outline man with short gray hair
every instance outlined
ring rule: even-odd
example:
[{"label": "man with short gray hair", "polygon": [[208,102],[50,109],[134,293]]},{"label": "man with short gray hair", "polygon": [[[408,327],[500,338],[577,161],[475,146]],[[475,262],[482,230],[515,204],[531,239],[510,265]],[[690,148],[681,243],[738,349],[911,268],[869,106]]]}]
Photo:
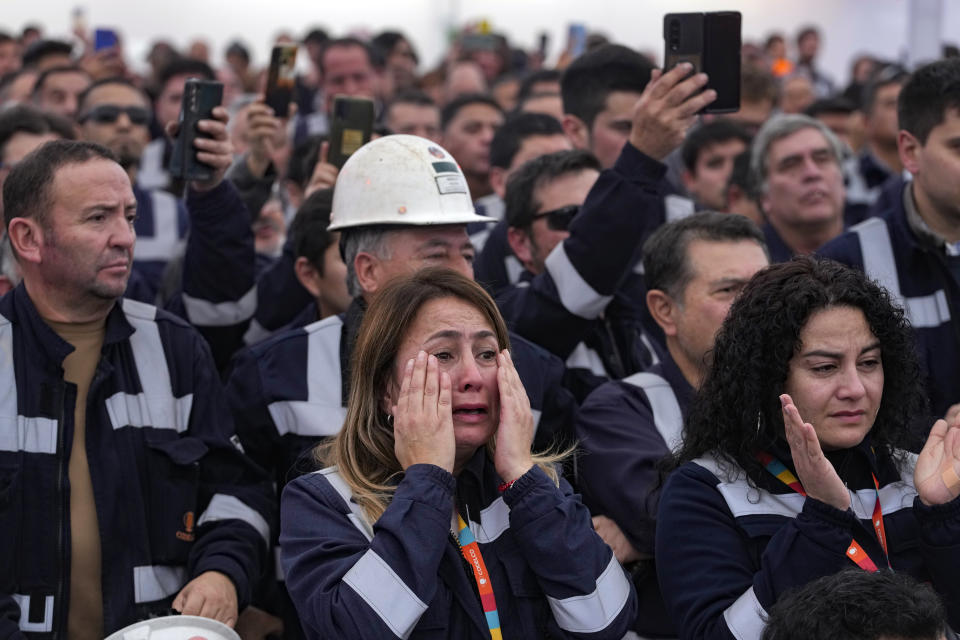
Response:
[{"label": "man with short gray hair", "polygon": [[788,260],[794,255],[811,253],[844,230],[845,190],[841,165],[844,153],[842,144],[824,124],[805,115],[780,115],[771,119],[761,128],[753,142],[751,150],[751,169],[758,187],[761,208],[768,221],[764,230],[773,263]]}]

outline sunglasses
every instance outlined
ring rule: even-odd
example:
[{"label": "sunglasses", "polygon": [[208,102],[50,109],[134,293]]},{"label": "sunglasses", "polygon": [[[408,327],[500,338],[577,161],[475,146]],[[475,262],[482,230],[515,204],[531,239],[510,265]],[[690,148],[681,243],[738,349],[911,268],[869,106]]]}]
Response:
[{"label": "sunglasses", "polygon": [[557,209],[537,214],[532,217],[532,221],[541,218],[546,218],[547,225],[549,229],[557,231],[567,231],[573,219],[580,211],[580,205],[569,205]]},{"label": "sunglasses", "polygon": [[132,124],[138,126],[144,126],[148,124],[150,119],[150,112],[147,108],[138,106],[129,106],[125,107],[109,104],[104,104],[93,107],[79,118],[80,124],[90,119],[99,124],[111,124],[116,122],[122,113],[126,114]]}]

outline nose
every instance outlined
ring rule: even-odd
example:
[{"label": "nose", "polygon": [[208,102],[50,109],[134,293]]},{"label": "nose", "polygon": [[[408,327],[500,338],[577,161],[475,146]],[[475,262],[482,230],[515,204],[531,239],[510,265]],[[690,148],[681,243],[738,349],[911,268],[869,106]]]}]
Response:
[{"label": "nose", "polygon": [[124,130],[132,128],[133,124],[128,115],[125,111],[121,111],[117,118],[116,125],[117,129],[124,129]]},{"label": "nose", "polygon": [[855,364],[851,363],[841,371],[840,385],[838,389],[838,397],[845,399],[851,399],[855,400],[863,397],[867,392],[860,373]]},{"label": "nose", "polygon": [[461,363],[456,373],[457,377],[455,386],[458,391],[476,391],[482,388],[483,382],[478,365],[470,349],[466,349],[461,359]]},{"label": "nose", "polygon": [[807,155],[804,159],[803,172],[803,176],[805,180],[815,180],[820,178],[824,175],[821,167],[811,155]]},{"label": "nose", "polygon": [[110,238],[112,246],[124,249],[129,251],[133,248],[136,238],[136,233],[133,225],[127,219],[125,213],[120,213],[122,215],[116,216]]}]

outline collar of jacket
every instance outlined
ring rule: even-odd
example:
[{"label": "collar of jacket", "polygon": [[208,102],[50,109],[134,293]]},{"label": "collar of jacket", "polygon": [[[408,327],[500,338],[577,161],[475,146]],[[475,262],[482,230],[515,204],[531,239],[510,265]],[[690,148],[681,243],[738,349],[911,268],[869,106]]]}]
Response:
[{"label": "collar of jacket", "polygon": [[[64,360],[75,348],[64,340],[43,320],[29,296],[24,284],[20,283],[6,299],[9,306],[2,310],[5,316],[8,309],[11,313],[10,320],[21,326],[26,335],[29,335],[34,343],[49,360],[61,365]],[[129,338],[135,331],[126,318],[120,304],[115,303],[109,312],[106,321],[103,347],[121,342]]]}]

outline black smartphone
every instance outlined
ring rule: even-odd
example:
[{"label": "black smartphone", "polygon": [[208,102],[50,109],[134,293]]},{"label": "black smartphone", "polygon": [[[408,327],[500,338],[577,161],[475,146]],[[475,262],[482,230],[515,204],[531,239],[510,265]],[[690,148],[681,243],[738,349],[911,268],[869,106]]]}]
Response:
[{"label": "black smartphone", "polygon": [[197,160],[196,156],[197,150],[193,142],[198,136],[210,137],[197,129],[199,120],[212,119],[212,110],[222,102],[223,84],[219,82],[200,80],[190,78],[185,83],[179,119],[179,129],[170,158],[168,170],[173,178],[184,180],[198,180],[203,181],[213,179],[214,168]]},{"label": "black smartphone", "polygon": [[668,14],[664,16],[665,63],[663,69],[668,70],[680,62],[690,62],[694,68],[694,73],[702,71],[708,75],[707,89],[715,89],[718,98],[704,109],[704,113],[729,113],[738,111],[740,106],[741,44],[742,18],[740,12],[732,11],[717,12]]},{"label": "black smartphone", "polygon": [[265,103],[272,108],[276,117],[287,118],[289,111],[289,105],[292,100],[295,83],[295,62],[298,48],[296,44],[275,45],[272,50],[265,96]]},{"label": "black smartphone", "polygon": [[374,123],[374,102],[368,99],[343,96],[335,96],[329,137],[330,145],[327,158],[330,163],[340,168],[352,154],[364,144],[370,141]]}]

